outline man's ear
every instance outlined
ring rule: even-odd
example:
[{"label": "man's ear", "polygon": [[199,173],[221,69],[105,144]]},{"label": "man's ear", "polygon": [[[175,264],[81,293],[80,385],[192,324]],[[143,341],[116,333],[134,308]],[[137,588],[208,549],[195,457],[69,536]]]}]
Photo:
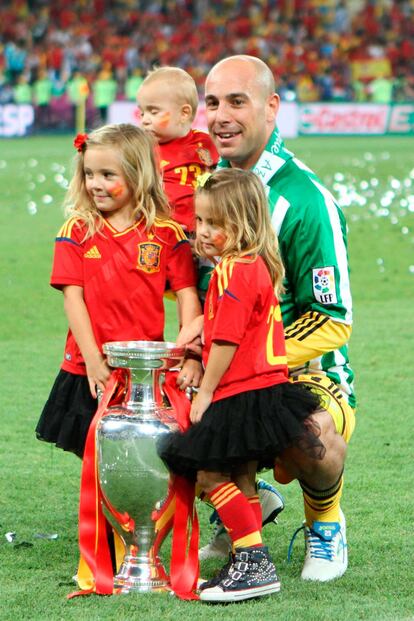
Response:
[{"label": "man's ear", "polygon": [[280,96],[276,93],[274,93],[267,98],[266,107],[266,121],[270,123],[274,124],[279,109],[280,103]]}]

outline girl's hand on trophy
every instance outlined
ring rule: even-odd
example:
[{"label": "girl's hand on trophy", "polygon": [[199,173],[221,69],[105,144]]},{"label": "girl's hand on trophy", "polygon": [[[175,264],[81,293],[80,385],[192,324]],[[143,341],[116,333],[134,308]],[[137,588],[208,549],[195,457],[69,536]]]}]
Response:
[{"label": "girl's hand on trophy", "polygon": [[190,412],[190,419],[193,424],[200,422],[205,412],[211,403],[213,395],[213,392],[208,391],[200,389],[197,394],[193,399]]},{"label": "girl's hand on trophy", "polygon": [[188,388],[195,388],[199,386],[202,378],[203,372],[201,361],[191,358],[185,359],[181,370],[177,378],[177,384],[181,390],[185,390]]},{"label": "girl's hand on trophy", "polygon": [[98,355],[93,357],[85,362],[90,391],[93,398],[97,398],[97,391],[104,391],[110,376],[111,370],[108,365],[105,357],[99,353]]}]

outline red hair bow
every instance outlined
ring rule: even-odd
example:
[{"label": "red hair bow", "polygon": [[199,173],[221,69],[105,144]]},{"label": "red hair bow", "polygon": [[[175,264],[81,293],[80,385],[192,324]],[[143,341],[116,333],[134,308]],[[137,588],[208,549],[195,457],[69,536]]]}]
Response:
[{"label": "red hair bow", "polygon": [[74,146],[77,150],[80,153],[84,151],[86,146],[86,142],[88,139],[88,135],[85,133],[78,133],[73,142]]}]

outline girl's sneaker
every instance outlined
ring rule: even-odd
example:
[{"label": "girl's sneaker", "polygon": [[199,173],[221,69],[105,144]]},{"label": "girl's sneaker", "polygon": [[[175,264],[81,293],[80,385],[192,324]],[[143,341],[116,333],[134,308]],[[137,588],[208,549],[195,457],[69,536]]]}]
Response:
[{"label": "girl's sneaker", "polygon": [[234,602],[267,595],[280,591],[280,582],[277,576],[275,567],[270,558],[267,547],[237,548],[233,560],[229,568],[227,575],[221,579],[219,583],[209,588],[202,589],[200,593],[200,600],[208,602]]},{"label": "girl's sneaker", "polygon": [[199,590],[201,591],[206,589],[211,588],[217,585],[224,579],[228,577],[228,573],[234,561],[234,555],[230,552],[228,556],[228,561],[211,579],[202,581],[199,585]]}]

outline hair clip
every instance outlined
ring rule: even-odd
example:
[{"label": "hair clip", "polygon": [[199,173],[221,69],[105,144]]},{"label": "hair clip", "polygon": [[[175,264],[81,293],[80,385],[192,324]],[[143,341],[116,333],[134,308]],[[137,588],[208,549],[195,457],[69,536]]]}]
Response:
[{"label": "hair clip", "polygon": [[197,188],[203,188],[212,175],[212,173],[208,172],[202,174],[197,177]]},{"label": "hair clip", "polygon": [[77,150],[80,153],[84,152],[86,147],[86,142],[88,139],[88,134],[84,133],[78,133],[73,142],[74,146]]}]

